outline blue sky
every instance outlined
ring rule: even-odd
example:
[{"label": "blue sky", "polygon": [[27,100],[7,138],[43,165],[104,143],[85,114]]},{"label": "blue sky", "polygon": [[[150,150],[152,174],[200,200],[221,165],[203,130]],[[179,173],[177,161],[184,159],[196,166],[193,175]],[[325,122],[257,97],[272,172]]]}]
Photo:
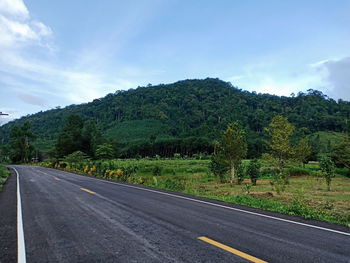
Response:
[{"label": "blue sky", "polygon": [[326,1],[275,1],[249,0],[245,1],[165,0],[124,1],[110,0],[62,0],[58,1],[36,0],[0,0],[0,111],[11,113],[8,118],[2,118],[2,123],[14,118],[59,106],[87,102],[117,90],[133,88],[149,84],[169,83],[188,78],[217,77],[245,90],[282,95],[288,95],[309,89],[320,89],[332,98],[350,100],[350,0]]}]

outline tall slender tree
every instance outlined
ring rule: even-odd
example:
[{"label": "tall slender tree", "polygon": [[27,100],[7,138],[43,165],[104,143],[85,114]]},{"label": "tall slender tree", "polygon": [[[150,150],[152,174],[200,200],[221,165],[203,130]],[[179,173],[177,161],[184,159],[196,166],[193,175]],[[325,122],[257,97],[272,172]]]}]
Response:
[{"label": "tall slender tree", "polygon": [[230,176],[230,183],[232,186],[237,173],[237,169],[240,164],[242,160],[247,154],[247,145],[245,132],[243,128],[236,122],[232,122],[234,123],[229,124],[226,130],[223,134],[217,146],[216,155],[221,158],[215,160],[216,162],[220,162],[224,168],[226,166],[229,172]]},{"label": "tall slender tree", "polygon": [[84,127],[82,130],[82,146],[83,146],[81,150],[91,157],[95,157],[97,146],[101,144],[102,142],[102,137],[100,132],[93,121],[87,121],[89,122],[85,123]]},{"label": "tall slender tree", "polygon": [[31,139],[35,137],[31,131],[30,128],[31,126],[29,122],[25,122],[22,126],[18,126],[14,127],[11,131],[11,138],[9,150],[10,150],[10,157],[11,161],[16,163],[21,162],[29,162],[31,158],[34,151],[34,148],[31,143]]},{"label": "tall slender tree", "polygon": [[293,133],[295,129],[294,125],[289,122],[287,118],[281,115],[278,115],[274,117],[266,130],[269,135],[270,135],[271,139],[268,143],[270,150],[270,154],[265,155],[268,159],[275,163],[280,173],[282,173],[283,169],[285,166],[287,161],[291,159],[295,156],[295,149],[290,142],[290,138]]},{"label": "tall slender tree", "polygon": [[298,144],[295,148],[295,159],[301,163],[302,163],[303,166],[303,168],[308,161],[308,160],[312,152],[312,149],[307,138],[304,138],[300,140]]},{"label": "tall slender tree", "polygon": [[80,116],[78,115],[70,115],[67,120],[65,124],[58,137],[58,139],[56,145],[56,150],[58,157],[62,157],[67,155],[76,151],[82,150],[84,148],[83,145],[82,128],[83,130],[83,122]]}]

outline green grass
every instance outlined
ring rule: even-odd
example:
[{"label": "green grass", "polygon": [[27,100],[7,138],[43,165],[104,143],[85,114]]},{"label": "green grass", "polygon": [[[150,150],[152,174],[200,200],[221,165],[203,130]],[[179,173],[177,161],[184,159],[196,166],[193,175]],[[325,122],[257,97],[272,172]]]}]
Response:
[{"label": "green grass", "polygon": [[0,166],[0,191],[2,191],[3,186],[5,183],[10,173],[8,169],[5,166],[1,165]]},{"label": "green grass", "polygon": [[[319,168],[317,163],[307,165],[303,168],[295,166],[288,168],[291,175],[284,191],[278,193],[275,186],[270,185],[274,179],[272,175],[267,173],[259,179],[256,186],[250,186],[250,180],[246,178],[240,186],[236,184],[232,186],[228,183],[220,183],[218,179],[213,176],[208,168],[210,160],[180,159],[133,159],[121,159],[106,161],[98,161],[75,165],[66,169],[84,174],[84,169],[88,164],[89,170],[95,166],[97,171],[87,173],[92,176],[123,180],[130,183],[143,184],[152,187],[160,188],[223,201],[293,215],[350,226],[350,178],[343,176],[343,169],[332,181],[332,190],[328,191],[323,177],[317,176]],[[122,169],[129,176],[115,177],[108,177],[106,171]]]}]

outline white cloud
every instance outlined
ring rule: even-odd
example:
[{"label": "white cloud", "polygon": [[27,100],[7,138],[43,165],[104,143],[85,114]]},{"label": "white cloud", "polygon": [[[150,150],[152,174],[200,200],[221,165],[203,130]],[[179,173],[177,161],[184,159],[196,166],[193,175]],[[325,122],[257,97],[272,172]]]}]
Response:
[{"label": "white cloud", "polygon": [[41,22],[35,20],[31,18],[29,12],[22,0],[0,0],[0,46],[2,49],[2,53],[7,52],[16,48],[31,45],[43,45],[43,41],[47,41],[45,40],[52,35],[52,30],[47,26]]},{"label": "white cloud", "polygon": [[29,17],[29,13],[27,8],[22,0],[1,0],[0,3],[0,13],[2,13],[8,15],[15,16],[18,18],[27,18]]},{"label": "white cloud", "polygon": [[[34,60],[32,54],[32,49],[40,50],[50,52],[49,38],[53,33],[51,28],[41,22],[32,19],[29,12],[22,0],[0,0],[0,83],[4,84],[17,94],[18,98],[27,103],[43,106],[47,104],[45,100],[22,92],[31,92],[30,94],[50,95],[59,100],[60,96],[67,103],[78,103],[85,102],[104,95],[117,89],[128,89],[133,85],[131,82],[118,78],[111,80],[104,75],[89,71],[87,65],[73,65],[69,68],[56,65],[39,57]],[[90,65],[94,65],[90,60]]]},{"label": "white cloud", "polygon": [[24,102],[35,106],[45,106],[47,102],[46,100],[40,97],[33,95],[24,93],[20,93],[16,96],[19,98]]},{"label": "white cloud", "polygon": [[[22,0],[0,0],[0,97],[9,98],[2,106],[1,110],[7,110],[11,115],[5,119],[8,120],[41,110],[52,108],[58,105],[63,106],[70,104],[87,102],[118,90],[124,90],[138,86],[140,82],[146,84],[150,80],[144,81],[152,76],[161,74],[161,71],[153,70],[145,70],[115,62],[111,63],[111,57],[115,58],[123,45],[133,36],[142,19],[134,19],[127,14],[120,24],[110,35],[106,35],[104,39],[97,37],[92,39],[79,48],[79,51],[67,50],[62,54],[58,50],[52,51],[54,31],[49,26],[38,20],[34,20]],[[11,105],[16,105],[17,109],[10,109]],[[140,18],[138,13],[135,17]]]},{"label": "white cloud", "polygon": [[64,71],[60,73],[62,78],[63,84],[63,88],[65,91],[65,96],[71,101],[75,103],[80,103],[90,101],[94,99],[99,98],[105,96],[107,92],[113,92],[119,89],[127,89],[135,87],[135,83],[121,78],[111,79],[104,75],[70,71]]},{"label": "white cloud", "polygon": [[316,69],[319,71],[326,86],[325,89],[330,97],[339,98],[350,101],[350,57],[343,57],[345,58],[337,59],[325,60],[315,64]]},{"label": "white cloud", "polygon": [[[29,83],[36,83],[34,93],[44,93],[47,95],[54,96],[55,99],[61,98],[70,103],[80,103],[90,101],[105,95],[109,92],[113,92],[119,89],[128,89],[136,86],[136,83],[127,80],[123,78],[111,78],[103,74],[85,71],[81,69],[76,69],[64,68],[40,61],[29,61],[15,54],[9,54],[1,58],[0,59],[0,71],[28,80]],[[28,89],[28,83],[23,84],[17,81],[7,79],[6,84],[18,90],[24,89]]]},{"label": "white cloud", "polygon": [[331,98],[337,99],[341,98],[345,100],[350,100],[350,57],[346,57],[341,59],[326,59],[315,63],[307,64],[304,68],[294,69],[288,72],[286,68],[284,72],[277,65],[263,64],[259,63],[255,65],[249,65],[243,70],[243,74],[226,78],[226,80],[230,81],[233,85],[246,90],[255,91],[259,93],[267,93],[282,96],[288,96],[292,93],[304,92],[309,89],[313,89],[320,90]]}]

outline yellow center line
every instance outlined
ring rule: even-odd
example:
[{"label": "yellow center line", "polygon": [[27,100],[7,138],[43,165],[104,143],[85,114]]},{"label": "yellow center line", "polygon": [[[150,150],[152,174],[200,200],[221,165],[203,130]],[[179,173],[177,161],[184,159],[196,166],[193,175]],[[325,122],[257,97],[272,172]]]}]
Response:
[{"label": "yellow center line", "polygon": [[54,180],[59,181],[60,181],[60,179],[56,177],[54,177]]},{"label": "yellow center line", "polygon": [[203,241],[212,245],[220,248],[236,255],[249,261],[256,263],[267,263],[267,262],[250,255],[235,249],[218,242],[213,240],[206,237],[198,237],[198,239]]},{"label": "yellow center line", "polygon": [[90,190],[84,188],[80,188],[81,190],[91,194],[96,194],[96,193]]}]

